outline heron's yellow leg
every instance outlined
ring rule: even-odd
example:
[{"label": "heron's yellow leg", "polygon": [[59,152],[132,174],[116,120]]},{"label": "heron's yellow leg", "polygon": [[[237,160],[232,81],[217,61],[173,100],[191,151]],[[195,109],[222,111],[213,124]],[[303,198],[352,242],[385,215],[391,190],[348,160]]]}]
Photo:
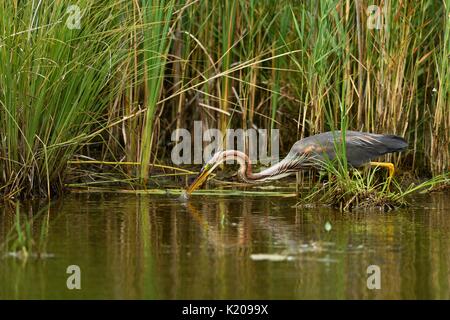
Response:
[{"label": "heron's yellow leg", "polygon": [[390,180],[393,176],[395,171],[394,165],[392,163],[386,162],[370,162],[370,165],[374,166],[383,167],[387,168],[389,171],[389,175],[388,179]]}]

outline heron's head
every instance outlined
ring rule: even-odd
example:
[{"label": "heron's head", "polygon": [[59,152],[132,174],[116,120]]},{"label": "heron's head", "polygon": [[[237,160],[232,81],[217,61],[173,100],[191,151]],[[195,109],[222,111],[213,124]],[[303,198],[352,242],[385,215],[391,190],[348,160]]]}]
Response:
[{"label": "heron's head", "polygon": [[206,181],[208,177],[214,170],[217,166],[225,160],[223,153],[219,152],[212,157],[202,168],[192,184],[186,189],[187,194],[189,194],[200,187]]}]

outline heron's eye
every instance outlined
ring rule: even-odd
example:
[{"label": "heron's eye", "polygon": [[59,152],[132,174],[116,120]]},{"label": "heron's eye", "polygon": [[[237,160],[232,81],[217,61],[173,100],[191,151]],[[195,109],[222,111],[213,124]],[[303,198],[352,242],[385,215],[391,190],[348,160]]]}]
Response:
[{"label": "heron's eye", "polygon": [[209,165],[208,163],[205,163],[202,167],[200,171],[200,173],[208,169]]}]

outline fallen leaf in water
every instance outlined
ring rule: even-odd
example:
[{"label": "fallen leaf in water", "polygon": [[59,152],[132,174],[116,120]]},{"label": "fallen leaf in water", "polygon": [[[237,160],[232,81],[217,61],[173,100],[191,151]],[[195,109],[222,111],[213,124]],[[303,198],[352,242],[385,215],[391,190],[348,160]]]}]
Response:
[{"label": "fallen leaf in water", "polygon": [[293,260],[293,257],[287,255],[277,254],[253,254],[249,257],[253,260],[256,261],[265,261],[263,260],[270,261],[284,261]]}]

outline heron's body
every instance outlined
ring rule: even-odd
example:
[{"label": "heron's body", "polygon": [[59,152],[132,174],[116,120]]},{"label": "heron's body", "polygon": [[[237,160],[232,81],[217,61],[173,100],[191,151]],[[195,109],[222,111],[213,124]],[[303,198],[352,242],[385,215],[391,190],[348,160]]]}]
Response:
[{"label": "heron's body", "polygon": [[[401,151],[405,149],[408,144],[403,138],[393,135],[386,135],[369,133],[365,133],[354,131],[346,131],[345,136],[346,156],[348,164],[354,167],[359,167],[384,154]],[[296,142],[291,149],[287,157],[295,157],[295,155],[304,153],[313,155],[325,161],[327,157],[332,160],[335,158],[335,145],[342,145],[342,136],[340,131],[334,131],[314,135],[303,139]],[[310,163],[313,167],[315,163]]]},{"label": "heron's body", "polygon": [[[250,183],[279,179],[286,176],[304,169],[314,168],[321,169],[327,160],[332,160],[336,158],[336,152],[342,144],[342,136],[341,131],[331,131],[308,137],[298,141],[294,144],[286,157],[278,163],[271,167],[257,173],[253,173],[250,160],[247,155],[239,151],[233,150],[228,150],[216,153],[207,163],[204,167],[194,183],[188,189],[188,193],[194,191],[218,165],[229,159],[236,159],[240,165],[238,176],[244,181]],[[346,158],[348,164],[352,167],[359,167],[368,163],[389,168],[390,177],[393,175],[394,167],[392,163],[370,162],[374,159],[385,154],[402,151],[406,149],[408,145],[406,141],[402,138],[394,135],[386,135],[352,131],[346,131],[345,136]]]}]

